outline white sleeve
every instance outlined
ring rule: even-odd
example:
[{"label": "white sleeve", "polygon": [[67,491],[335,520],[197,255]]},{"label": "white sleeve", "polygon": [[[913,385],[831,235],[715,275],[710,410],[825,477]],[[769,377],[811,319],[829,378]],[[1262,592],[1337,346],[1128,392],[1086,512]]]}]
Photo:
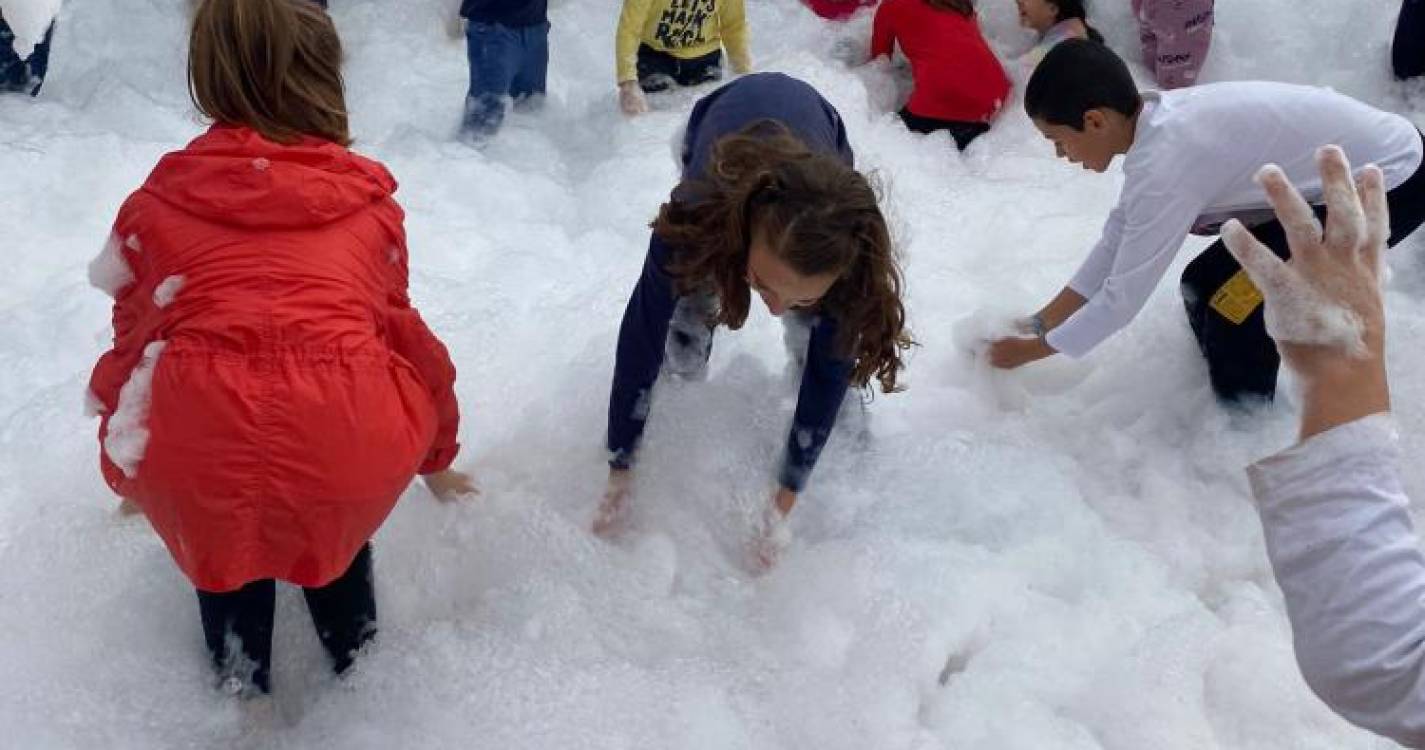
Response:
[{"label": "white sleeve", "polygon": [[[1082,357],[1130,322],[1144,306],[1179,250],[1202,207],[1186,196],[1190,190],[1127,195],[1115,212],[1122,212],[1116,223],[1111,213],[1103,239],[1070,284],[1090,282],[1107,264],[1106,276],[1096,290],[1091,290],[1087,304],[1047,335],[1046,341],[1054,350],[1075,358]],[[1117,247],[1111,250],[1102,243],[1111,239],[1110,230],[1118,231]],[[1085,290],[1077,286],[1072,287],[1082,295]]]},{"label": "white sleeve", "polygon": [[1097,293],[1110,273],[1118,250],[1123,230],[1123,206],[1116,206],[1109,215],[1104,225],[1100,239],[1068,284],[1070,289],[1087,299]]},{"label": "white sleeve", "polygon": [[1332,709],[1353,723],[1412,747],[1425,746],[1425,561],[1407,509],[1408,503],[1400,478],[1397,440],[1389,414],[1378,414],[1324,433],[1248,469],[1265,533],[1268,554],[1286,602],[1298,663],[1308,684]]}]

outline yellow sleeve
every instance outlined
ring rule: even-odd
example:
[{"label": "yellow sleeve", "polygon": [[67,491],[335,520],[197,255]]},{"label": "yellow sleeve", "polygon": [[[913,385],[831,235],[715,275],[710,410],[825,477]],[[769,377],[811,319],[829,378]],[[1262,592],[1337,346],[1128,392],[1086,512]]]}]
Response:
[{"label": "yellow sleeve", "polygon": [[637,51],[641,43],[643,33],[652,0],[623,0],[623,5],[618,24],[615,46],[616,52],[616,70],[617,80],[619,84],[637,80]]},{"label": "yellow sleeve", "polygon": [[719,0],[718,17],[721,38],[730,58],[733,69],[737,74],[744,74],[752,71],[752,61],[750,51],[749,29],[747,24],[744,0]]}]

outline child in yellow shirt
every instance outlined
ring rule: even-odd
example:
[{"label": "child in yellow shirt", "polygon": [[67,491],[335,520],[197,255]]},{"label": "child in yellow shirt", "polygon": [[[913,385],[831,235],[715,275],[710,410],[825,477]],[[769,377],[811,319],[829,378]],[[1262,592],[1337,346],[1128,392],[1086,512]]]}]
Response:
[{"label": "child in yellow shirt", "polygon": [[722,79],[722,51],[725,45],[735,73],[743,74],[752,70],[744,0],[624,0],[616,37],[616,63],[621,107],[626,114],[637,114],[648,110],[643,94],[663,91],[675,86],[691,86]]}]

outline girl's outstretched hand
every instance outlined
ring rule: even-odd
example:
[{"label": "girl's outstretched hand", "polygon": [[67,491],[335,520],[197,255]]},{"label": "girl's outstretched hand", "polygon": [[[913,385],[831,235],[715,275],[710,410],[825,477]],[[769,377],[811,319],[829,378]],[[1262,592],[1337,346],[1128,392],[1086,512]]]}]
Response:
[{"label": "girl's outstretched hand", "polygon": [[452,502],[467,496],[479,495],[479,492],[471,476],[465,473],[451,469],[447,469],[442,471],[422,476],[427,487],[439,501]]},{"label": "girl's outstretched hand", "polygon": [[785,488],[779,488],[771,503],[765,509],[760,527],[752,541],[750,565],[753,573],[758,576],[767,573],[778,564],[783,553],[792,540],[787,518],[797,500],[797,493]]},{"label": "girl's outstretched hand", "polygon": [[631,494],[632,482],[632,472],[627,469],[611,469],[607,485],[603,497],[592,524],[592,531],[598,536],[606,539],[617,535],[624,527],[627,516],[628,499]]}]

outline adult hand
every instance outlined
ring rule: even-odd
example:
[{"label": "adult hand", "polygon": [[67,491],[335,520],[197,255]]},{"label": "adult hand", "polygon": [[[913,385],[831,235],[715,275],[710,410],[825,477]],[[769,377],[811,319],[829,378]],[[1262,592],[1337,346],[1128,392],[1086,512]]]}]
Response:
[{"label": "adult hand", "polygon": [[632,470],[611,468],[607,485],[600,506],[596,512],[592,527],[594,533],[603,538],[609,538],[617,535],[626,526],[628,501],[632,490]]},{"label": "adult hand", "polygon": [[648,112],[648,105],[645,97],[637,81],[628,81],[619,84],[619,101],[622,112],[626,115],[633,116]]},{"label": "adult hand", "polygon": [[988,351],[988,357],[991,365],[997,368],[1011,370],[1032,362],[1049,357],[1056,353],[1054,349],[1048,345],[1042,337],[1031,338],[1007,337],[992,342]]},{"label": "adult hand", "polygon": [[1278,167],[1267,165],[1257,175],[1286,233],[1292,258],[1284,263],[1237,221],[1227,222],[1222,231],[1224,243],[1265,297],[1265,323],[1285,362],[1300,376],[1304,386],[1302,439],[1369,415],[1389,410],[1389,394],[1384,364],[1384,315],[1380,288],[1384,250],[1390,230],[1383,176],[1378,167],[1366,167],[1358,181],[1352,180],[1349,163],[1340,148],[1331,145],[1318,152],[1328,218],[1324,231],[1312,210]]},{"label": "adult hand", "polygon": [[472,496],[480,494],[470,475],[450,469],[432,473],[423,476],[423,480],[427,487],[437,499],[443,502],[452,502],[466,496]]}]

